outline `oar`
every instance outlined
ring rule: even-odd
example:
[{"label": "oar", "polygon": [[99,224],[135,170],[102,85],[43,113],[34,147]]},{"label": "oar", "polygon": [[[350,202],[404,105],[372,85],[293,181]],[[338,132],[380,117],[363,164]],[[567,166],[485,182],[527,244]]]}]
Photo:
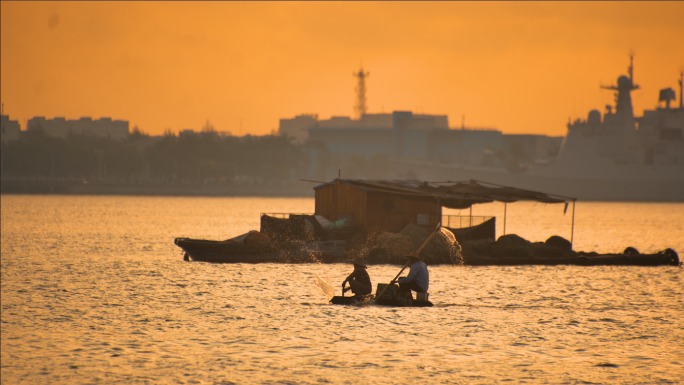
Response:
[{"label": "oar", "polygon": [[[441,227],[441,222],[438,222],[436,229],[434,231],[416,252],[416,256],[419,256],[420,253],[426,246],[430,241],[439,231]],[[407,262],[400,271],[393,279],[383,290],[380,294],[376,296],[376,300],[381,297],[384,293],[398,278],[409,264],[409,260]]]}]

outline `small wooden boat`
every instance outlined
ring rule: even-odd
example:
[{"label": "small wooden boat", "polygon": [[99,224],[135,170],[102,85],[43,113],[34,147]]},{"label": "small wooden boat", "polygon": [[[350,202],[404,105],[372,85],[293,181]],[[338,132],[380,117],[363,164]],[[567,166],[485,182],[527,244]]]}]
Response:
[{"label": "small wooden boat", "polygon": [[363,296],[335,296],[329,301],[333,304],[340,305],[353,305],[370,304],[375,297],[371,294]]},{"label": "small wooden boat", "polygon": [[399,307],[430,307],[435,306],[429,301],[422,301],[414,299],[400,298],[381,298],[373,301],[374,297],[371,295],[361,297],[353,296],[342,297],[344,296],[334,296],[330,302],[336,305],[351,305],[374,304],[382,306]]},{"label": "small wooden boat", "polygon": [[429,301],[422,301],[414,299],[400,298],[381,298],[374,301],[378,305],[384,306],[401,307],[433,307],[434,305]]},{"label": "small wooden boat", "polygon": [[373,304],[382,306],[401,307],[432,307],[433,305],[430,301],[426,301],[414,299],[410,291],[403,291],[395,283],[386,290],[384,289],[387,284],[379,283],[376,290],[376,295],[385,291],[382,297],[377,298],[372,294],[361,296],[335,296],[329,301],[333,304],[338,305],[358,305]]},{"label": "small wooden boat", "polygon": [[184,260],[200,261],[218,263],[291,263],[314,262],[314,258],[307,252],[304,242],[276,242],[250,243],[252,244],[184,238],[175,238],[174,243],[185,251]]}]

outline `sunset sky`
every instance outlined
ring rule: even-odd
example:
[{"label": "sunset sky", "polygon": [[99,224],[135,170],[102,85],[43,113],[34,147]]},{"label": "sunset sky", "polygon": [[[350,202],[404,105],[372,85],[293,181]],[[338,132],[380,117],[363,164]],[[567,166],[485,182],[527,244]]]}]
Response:
[{"label": "sunset sky", "polygon": [[120,118],[155,136],[166,130],[200,129],[208,119],[218,131],[229,131],[236,135],[262,135],[278,129],[279,118],[290,118],[303,113],[316,113],[322,120],[334,116],[353,116],[355,78],[351,74],[361,66],[369,72],[367,99],[370,113],[410,110],[418,113],[447,114],[452,127],[460,127],[463,114],[466,126],[497,128],[505,133],[530,133],[565,136],[568,118],[585,118],[590,109],[605,110],[605,104],[613,104],[613,92],[599,89],[601,84],[615,84],[618,76],[627,73],[630,52],[635,52],[635,81],[642,89],[632,92],[636,113],[656,107],[660,88],[676,88],[679,103],[679,74],[684,64],[684,2],[241,2],[1,2],[1,97],[5,113],[25,127],[25,121],[35,116],[77,118],[83,116]]}]

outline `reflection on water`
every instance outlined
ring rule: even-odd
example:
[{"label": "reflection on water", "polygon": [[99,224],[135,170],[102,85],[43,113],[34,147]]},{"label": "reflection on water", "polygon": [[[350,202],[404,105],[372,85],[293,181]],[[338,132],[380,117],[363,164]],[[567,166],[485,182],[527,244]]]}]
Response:
[{"label": "reflection on water", "polygon": [[[681,383],[684,379],[684,285],[681,267],[595,267],[561,266],[488,267],[430,266],[432,308],[412,309],[329,305],[314,282],[315,273],[340,284],[352,268],[347,265],[217,265],[182,261],[181,251],[171,242],[175,236],[224,239],[258,227],[258,212],[305,212],[313,210],[312,199],[2,196],[2,383],[346,383],[434,383],[523,383]],[[667,233],[673,222],[682,223],[682,205],[585,203],[578,205],[576,239],[583,249],[598,249],[592,245],[616,244],[614,251],[627,246],[619,233],[633,234],[637,226],[649,241],[636,237],[628,244],[646,252],[671,247],[682,255],[681,225]],[[386,282],[398,272],[398,266],[370,266],[372,283]],[[515,231],[529,239],[539,230],[519,224]],[[524,214],[508,205],[509,221]],[[600,220],[591,231],[578,229],[590,227],[594,218]],[[549,208],[529,206],[528,211]]]}]

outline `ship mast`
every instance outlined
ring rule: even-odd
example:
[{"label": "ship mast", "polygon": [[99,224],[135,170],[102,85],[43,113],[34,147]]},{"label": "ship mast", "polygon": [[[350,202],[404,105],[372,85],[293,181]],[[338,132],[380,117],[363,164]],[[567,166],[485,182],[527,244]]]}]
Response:
[{"label": "ship mast", "polygon": [[630,55],[630,65],[628,68],[628,72],[629,76],[620,76],[617,80],[617,86],[601,86],[601,88],[617,91],[615,95],[616,97],[616,113],[626,113],[631,117],[633,117],[633,110],[630,92],[641,87],[633,83],[633,55]]},{"label": "ship mast", "polygon": [[683,101],[683,92],[684,74],[684,70],[680,70],[680,78],[678,81],[678,82],[680,86],[680,101],[679,108],[682,109],[684,108]]}]

